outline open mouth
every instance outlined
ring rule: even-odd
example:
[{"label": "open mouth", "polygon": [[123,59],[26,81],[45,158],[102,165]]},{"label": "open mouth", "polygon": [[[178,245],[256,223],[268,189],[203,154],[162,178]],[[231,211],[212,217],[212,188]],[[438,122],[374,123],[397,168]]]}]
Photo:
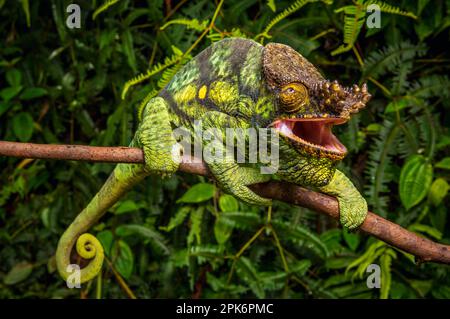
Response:
[{"label": "open mouth", "polygon": [[284,119],[276,121],[272,125],[280,134],[288,138],[305,149],[318,151],[324,154],[328,154],[333,158],[343,158],[347,152],[346,148],[332,132],[332,126],[342,124],[346,122],[346,120],[341,118],[303,118],[299,119]]}]

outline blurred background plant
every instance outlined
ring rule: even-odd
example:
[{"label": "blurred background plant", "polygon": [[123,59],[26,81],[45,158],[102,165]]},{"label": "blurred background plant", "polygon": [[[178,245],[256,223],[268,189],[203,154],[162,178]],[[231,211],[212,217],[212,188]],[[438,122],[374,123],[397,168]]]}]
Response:
[{"label": "blurred background plant", "polygon": [[[187,61],[213,42],[226,37],[248,37],[261,43],[280,42],[292,46],[322,70],[329,79],[337,78],[346,84],[367,82],[373,98],[366,109],[337,131],[350,153],[340,166],[364,193],[372,211],[422,235],[449,245],[450,235],[447,217],[450,201],[447,195],[450,177],[449,52],[450,1],[331,1],[183,0],[113,1],[76,1],[81,9],[81,29],[71,29],[66,26],[67,6],[74,1],[4,1],[0,2],[0,140],[115,146],[128,144],[136,127],[142,103],[154,96]],[[0,158],[0,298],[123,298],[210,297],[353,298],[450,298],[450,275],[448,266],[435,264],[416,264],[413,257],[363,234],[345,232],[337,223],[308,210],[276,202],[271,211],[245,205],[219,191],[211,181],[202,177],[180,174],[169,179],[149,178],[125,196],[92,230],[104,244],[108,261],[99,277],[80,289],[68,289],[55,271],[54,251],[63,231],[97,191],[114,167],[109,164]],[[381,289],[368,289],[366,267],[374,263],[381,267]],[[365,22],[371,13],[366,10],[375,2],[381,9],[381,28],[368,28]]]}]

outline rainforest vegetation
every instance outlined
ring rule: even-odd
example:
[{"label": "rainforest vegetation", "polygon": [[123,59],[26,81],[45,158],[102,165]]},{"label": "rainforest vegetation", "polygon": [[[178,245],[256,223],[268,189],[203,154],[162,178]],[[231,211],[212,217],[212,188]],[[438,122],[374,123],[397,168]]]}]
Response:
[{"label": "rainforest vegetation", "polygon": [[[226,37],[246,37],[262,43],[277,42],[289,45],[306,57],[327,77],[349,85],[367,83],[372,97],[366,108],[344,125],[336,128],[336,134],[350,152],[339,166],[364,194],[370,210],[414,232],[438,242],[450,244],[449,210],[450,156],[450,54],[449,50],[450,0],[377,1],[365,0],[299,0],[295,1],[255,0],[39,1],[2,1],[0,5],[0,140],[54,144],[73,144],[103,146],[127,146],[137,126],[141,107],[158,92],[185,63],[212,43]],[[130,192],[101,219],[91,231],[102,241],[107,258],[100,276],[78,289],[68,289],[55,270],[55,248],[64,230],[101,187],[114,166],[106,163],[23,159],[0,157],[0,298],[396,298],[450,298],[450,268],[446,265],[416,262],[414,257],[361,232],[347,232],[335,221],[304,208],[275,201],[270,215],[267,209],[249,206],[221,192],[209,178],[181,173],[167,179],[151,177]],[[381,270],[381,288],[369,289],[366,283],[369,264],[378,264]],[[72,2],[80,5],[80,28],[70,28],[66,23],[71,11],[66,9]],[[380,9],[378,25],[372,10],[374,3]]]}]

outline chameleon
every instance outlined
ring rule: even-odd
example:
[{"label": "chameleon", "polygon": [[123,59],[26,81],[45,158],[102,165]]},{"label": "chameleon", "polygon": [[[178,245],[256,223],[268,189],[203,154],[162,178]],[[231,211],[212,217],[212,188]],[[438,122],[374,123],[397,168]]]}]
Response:
[{"label": "chameleon", "polygon": [[[126,192],[149,175],[169,176],[177,172],[183,151],[173,132],[178,127],[183,127],[192,132],[195,128],[195,121],[201,119],[204,129],[214,128],[220,136],[228,129],[271,128],[278,138],[279,166],[274,174],[264,174],[255,166],[238,163],[232,155],[227,155],[220,161],[209,161],[207,166],[217,185],[225,192],[248,204],[266,206],[271,205],[271,199],[261,197],[250,189],[249,185],[275,179],[289,182],[334,196],[338,200],[341,224],[351,230],[358,228],[363,222],[367,214],[367,203],[354,185],[336,166],[347,155],[347,149],[332,132],[332,127],[347,122],[352,115],[364,107],[371,97],[365,84],[346,87],[337,82],[325,79],[314,65],[288,45],[277,43],[260,44],[252,40],[240,38],[228,38],[214,43],[205,49],[183,66],[160,92],[146,104],[142,112],[142,118],[129,146],[143,149],[144,164],[118,164],[100,190],[76,218],[60,238],[56,252],[57,270],[66,281],[72,273],[73,249],[89,263],[79,271],[81,283],[91,280],[100,272],[104,258],[104,252],[101,244],[92,234],[86,233]],[[213,146],[227,154],[224,143],[219,141]]]}]

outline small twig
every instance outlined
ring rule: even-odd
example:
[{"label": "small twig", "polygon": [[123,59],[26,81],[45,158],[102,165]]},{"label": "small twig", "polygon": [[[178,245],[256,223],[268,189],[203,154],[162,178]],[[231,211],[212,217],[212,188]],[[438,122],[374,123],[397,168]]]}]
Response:
[{"label": "small twig", "polygon": [[[98,162],[144,163],[143,151],[137,148],[117,147],[101,147],[66,145],[49,145],[0,141],[0,155],[27,158],[75,160],[84,160]],[[421,262],[433,262],[450,264],[450,246],[437,243],[416,234],[369,211],[368,216],[359,229],[397,248],[414,255]],[[290,183],[275,181],[252,185],[251,188],[262,197],[270,198],[305,207],[339,220],[339,209],[337,200],[333,197],[309,190]],[[209,175],[206,165],[202,163],[194,163],[184,160],[180,165],[179,170],[183,172],[200,175]]]}]

